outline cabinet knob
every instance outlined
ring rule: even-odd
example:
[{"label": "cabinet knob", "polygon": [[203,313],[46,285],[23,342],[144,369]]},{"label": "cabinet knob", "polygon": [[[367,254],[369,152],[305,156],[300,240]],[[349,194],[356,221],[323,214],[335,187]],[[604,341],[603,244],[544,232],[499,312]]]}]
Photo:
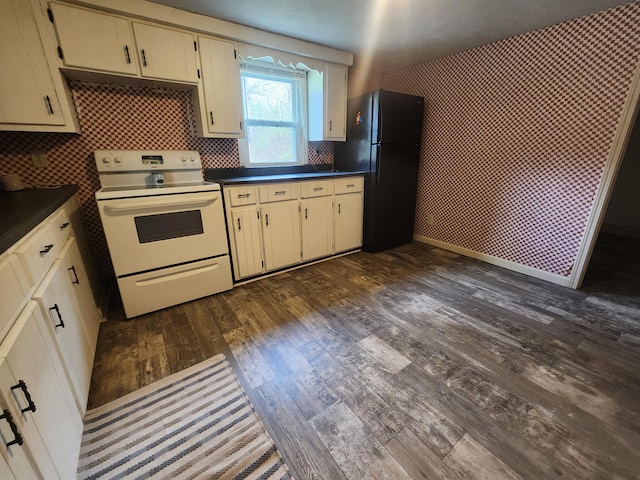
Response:
[{"label": "cabinet knob", "polygon": [[11,387],[11,390],[21,389],[22,390],[26,400],[27,400],[28,406],[22,409],[21,412],[24,413],[28,411],[36,412],[36,407],[33,401],[29,392],[26,384],[23,380],[19,380],[18,384]]},{"label": "cabinet knob", "polygon": [[13,445],[23,445],[23,439],[19,432],[11,414],[9,410],[4,409],[2,415],[0,415],[0,419],[5,419],[9,424],[11,430],[14,436],[14,440],[6,443],[6,446],[9,447]]}]

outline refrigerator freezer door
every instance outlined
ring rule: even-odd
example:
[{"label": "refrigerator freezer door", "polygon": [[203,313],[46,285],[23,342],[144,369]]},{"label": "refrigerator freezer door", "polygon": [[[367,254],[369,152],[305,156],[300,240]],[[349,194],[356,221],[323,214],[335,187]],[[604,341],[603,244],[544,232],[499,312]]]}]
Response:
[{"label": "refrigerator freezer door", "polygon": [[371,137],[372,111],[372,94],[365,95],[348,99],[347,106],[347,142],[336,142],[334,145],[334,167],[339,171],[363,171],[368,172],[372,170],[370,162],[371,146],[372,141]]},{"label": "refrigerator freezer door", "polygon": [[374,114],[372,118],[372,143],[395,144],[420,144],[423,118],[424,101],[422,97],[394,93],[381,90],[374,95],[373,102]]},{"label": "refrigerator freezer door", "polygon": [[365,235],[363,247],[365,251],[375,252],[412,242],[413,238],[419,158],[419,147],[415,145],[378,145],[372,147],[372,157],[377,165],[377,170],[369,176],[369,193],[365,202]]}]

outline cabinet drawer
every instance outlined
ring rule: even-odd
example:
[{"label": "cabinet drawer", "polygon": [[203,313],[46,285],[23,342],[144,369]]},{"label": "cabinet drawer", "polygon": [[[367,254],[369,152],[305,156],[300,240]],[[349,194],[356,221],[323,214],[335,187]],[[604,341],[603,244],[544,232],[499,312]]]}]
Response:
[{"label": "cabinet drawer", "polygon": [[298,184],[292,183],[294,184],[273,184],[261,185],[259,188],[259,195],[261,203],[275,202],[294,199],[298,199]]},{"label": "cabinet drawer", "polygon": [[309,198],[333,195],[333,182],[328,180],[324,180],[322,181],[310,181],[304,182],[300,184],[300,194],[302,198]]},{"label": "cabinet drawer", "polygon": [[56,237],[59,246],[63,246],[71,235],[72,231],[72,227],[70,221],[69,216],[67,212],[64,208],[60,208],[53,216],[50,220],[49,223]]},{"label": "cabinet drawer", "polygon": [[50,267],[61,247],[61,246],[51,224],[48,222],[39,228],[16,248],[14,252],[18,257],[27,276],[32,286],[39,281],[46,270]]},{"label": "cabinet drawer", "polygon": [[363,177],[348,177],[344,178],[335,180],[335,194],[337,195],[358,192],[362,192],[364,185],[364,181]]},{"label": "cabinet drawer", "polygon": [[248,186],[246,187],[235,187],[227,189],[227,197],[229,202],[232,207],[250,205],[254,205],[257,201],[256,188],[252,186]]}]

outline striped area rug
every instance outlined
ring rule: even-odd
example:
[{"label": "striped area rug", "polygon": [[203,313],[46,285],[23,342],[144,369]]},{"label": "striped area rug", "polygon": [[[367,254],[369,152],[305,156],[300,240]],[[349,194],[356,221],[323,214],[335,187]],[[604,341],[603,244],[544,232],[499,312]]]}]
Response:
[{"label": "striped area rug", "polygon": [[84,430],[78,469],[78,479],[136,479],[149,478],[172,479],[291,479],[289,472],[222,353],[213,358],[147,386],[126,396],[87,412],[84,421]]}]

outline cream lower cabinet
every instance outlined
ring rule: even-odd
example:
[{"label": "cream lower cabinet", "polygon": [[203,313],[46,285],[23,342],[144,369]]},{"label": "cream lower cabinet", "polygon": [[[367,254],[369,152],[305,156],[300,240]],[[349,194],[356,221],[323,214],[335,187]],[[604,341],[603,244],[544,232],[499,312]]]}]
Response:
[{"label": "cream lower cabinet", "polygon": [[281,203],[275,203],[261,207],[262,229],[263,237],[265,270],[270,271],[296,264],[301,261],[300,234],[300,223],[299,206],[297,201],[288,201]]},{"label": "cream lower cabinet", "polygon": [[316,198],[304,199],[300,201],[301,219],[302,260],[307,261],[331,255],[333,252],[333,199],[329,196]]},{"label": "cream lower cabinet", "polygon": [[[89,281],[84,258],[89,259],[84,241],[80,242],[84,256],[80,252],[76,236],[84,238],[82,224],[78,222],[79,206],[76,198],[72,198],[14,246],[0,256],[0,286],[4,287],[0,296],[0,445],[0,478],[33,479],[64,479],[75,478],[82,432],[82,416],[85,411],[100,316]],[[10,475],[3,475],[4,463],[10,469]],[[4,298],[8,292],[13,298]]]},{"label": "cream lower cabinet", "polygon": [[312,180],[293,183],[275,183],[224,187],[224,195],[235,282],[272,271],[297,265],[303,262],[329,257],[334,254],[357,249],[362,246],[363,179],[360,175],[332,180]]},{"label": "cream lower cabinet", "polygon": [[257,207],[253,206],[232,209],[230,214],[231,221],[229,225],[231,245],[232,251],[235,252],[233,260],[234,270],[236,274],[236,278],[246,278],[261,273],[264,268],[264,264],[262,254],[262,250],[260,213]]},{"label": "cream lower cabinet", "polygon": [[0,400],[4,417],[0,422],[0,430],[2,434],[2,455],[16,478],[75,479],[83,425],[81,417],[71,396],[57,356],[51,350],[50,339],[43,335],[39,327],[44,321],[36,302],[29,302],[0,347]]},{"label": "cream lower cabinet", "polygon": [[361,247],[363,238],[363,197],[364,181],[362,177],[352,177],[349,178],[337,180],[334,201],[334,224],[335,232],[334,234],[335,252],[338,253]]},{"label": "cream lower cabinet", "polygon": [[72,259],[72,249],[77,250],[74,238],[70,238],[65,245],[61,253],[32,297],[38,302],[45,320],[42,325],[43,333],[54,337],[58,353],[63,360],[63,364],[80,413],[84,415],[89,392],[95,344],[90,343],[87,326],[93,331],[95,327],[92,318],[87,318],[92,312],[84,312],[80,307],[81,301],[73,290],[74,282],[79,282],[79,271],[80,267],[76,268]]}]

